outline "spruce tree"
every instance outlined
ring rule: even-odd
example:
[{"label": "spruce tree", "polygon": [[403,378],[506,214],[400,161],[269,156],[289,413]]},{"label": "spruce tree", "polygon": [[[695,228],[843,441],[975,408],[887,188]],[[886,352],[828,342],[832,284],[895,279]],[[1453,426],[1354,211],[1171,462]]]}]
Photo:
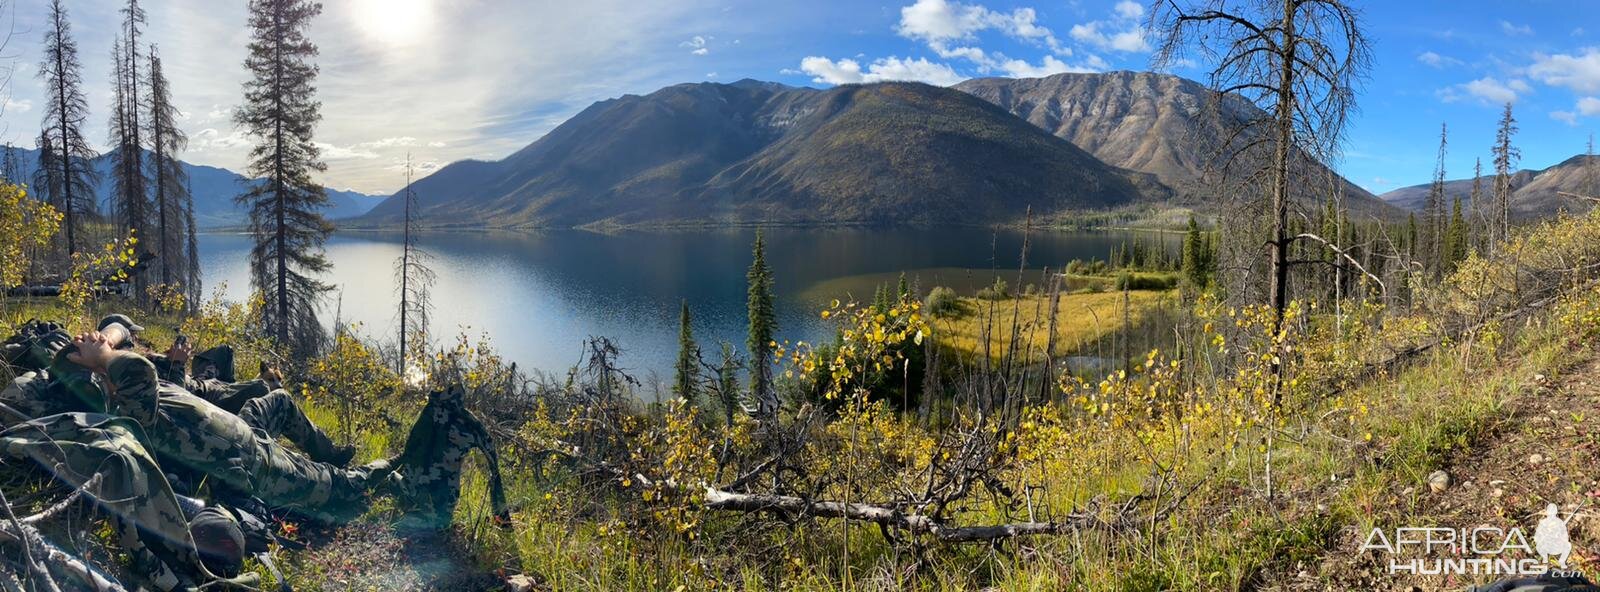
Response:
[{"label": "spruce tree", "polygon": [[312,19],[321,12],[321,4],[304,0],[250,0],[248,7],[252,36],[245,65],[253,78],[244,84],[244,103],[235,114],[235,122],[257,141],[249,156],[248,171],[256,180],[235,200],[248,209],[254,244],[251,255],[252,286],[267,297],[262,319],[269,335],[303,353],[315,349],[324,341],[324,332],[315,315],[320,300],[331,288],[315,277],[330,268],[321,247],[333,229],[320,212],[328,204],[325,189],[310,177],[326,168],[312,139],[314,126],[320,118],[320,105],[314,98],[317,67],[309,62],[317,55],[317,47],[305,35]]},{"label": "spruce tree", "polygon": [[0,175],[3,175],[7,182],[15,184],[19,184],[26,182],[21,178],[20,171],[20,164],[17,160],[15,147],[9,142],[6,142],[4,149],[3,161],[0,161]]},{"label": "spruce tree", "polygon": [[691,322],[691,311],[686,299],[681,303],[680,316],[680,339],[678,359],[676,364],[672,392],[684,401],[692,405],[697,404],[698,376],[697,368],[698,350],[693,337]]},{"label": "spruce tree", "polygon": [[82,216],[97,210],[93,194],[99,178],[89,163],[97,154],[81,131],[89,112],[82,88],[81,65],[68,18],[61,0],[52,0],[46,27],[45,42],[38,73],[47,96],[39,144],[40,153],[34,188],[62,213],[66,248],[69,257],[77,252],[77,235]]},{"label": "spruce tree", "polygon": [[1452,272],[1458,264],[1465,259],[1467,251],[1467,231],[1466,222],[1463,216],[1461,197],[1457,196],[1453,201],[1452,212],[1447,232],[1447,258],[1442,272]]},{"label": "spruce tree", "polygon": [[1511,144],[1512,138],[1518,131],[1511,104],[1507,102],[1504,107],[1503,115],[1498,125],[1495,143],[1492,148],[1495,171],[1493,190],[1494,205],[1493,240],[1504,241],[1509,237],[1510,215],[1510,199],[1513,191],[1511,175],[1521,155],[1520,150]]},{"label": "spruce tree", "polygon": [[[202,289],[201,269],[197,239],[197,229],[194,211],[194,204],[192,197],[184,202],[184,225],[186,232],[186,246],[185,251],[187,259],[185,283],[187,300],[191,309],[198,306],[203,294]],[[192,191],[189,185],[185,182],[184,187],[185,194],[192,196]]]},{"label": "spruce tree", "polygon": [[1407,231],[1406,237],[1408,258],[1412,261],[1416,260],[1421,253],[1418,247],[1419,241],[1419,232],[1415,212],[1408,214]]},{"label": "spruce tree", "polygon": [[177,124],[179,111],[171,101],[170,92],[157,49],[152,45],[149,56],[149,101],[150,177],[154,196],[155,230],[148,244],[159,254],[161,282],[169,286],[184,285],[184,293],[195,294],[187,285],[197,277],[197,271],[190,273],[187,238],[195,230],[189,227],[188,213],[192,208],[192,198],[188,190],[187,175],[176,155],[186,147],[187,137]]},{"label": "spruce tree", "polygon": [[1206,249],[1205,238],[1199,227],[1196,219],[1192,215],[1188,221],[1187,231],[1183,246],[1182,275],[1196,291],[1204,290],[1209,280],[1206,274],[1205,265]]},{"label": "spruce tree", "polygon": [[724,341],[721,345],[721,353],[720,362],[716,372],[718,393],[724,416],[725,425],[731,428],[735,421],[736,412],[740,409],[741,403],[738,388],[738,376],[739,362],[734,344]]},{"label": "spruce tree", "polygon": [[776,324],[771,271],[765,260],[765,248],[763,232],[757,230],[753,249],[753,260],[747,272],[747,301],[748,327],[747,346],[750,358],[751,391],[757,402],[757,414],[763,418],[775,417],[779,406],[778,399],[771,383],[772,344],[776,330]]},{"label": "spruce tree", "polygon": [[[142,86],[139,73],[139,35],[146,20],[144,12],[136,0],[130,0],[121,10],[123,18],[122,29],[112,48],[113,102],[110,120],[110,144],[114,149],[112,153],[113,188],[112,201],[122,228],[138,238],[142,246],[160,242],[158,237],[153,241],[150,230],[150,196],[143,161],[143,143],[140,114],[142,107],[140,98]],[[134,277],[136,287],[142,288],[146,278],[143,273]],[[138,289],[136,293],[142,296],[145,291]]]}]

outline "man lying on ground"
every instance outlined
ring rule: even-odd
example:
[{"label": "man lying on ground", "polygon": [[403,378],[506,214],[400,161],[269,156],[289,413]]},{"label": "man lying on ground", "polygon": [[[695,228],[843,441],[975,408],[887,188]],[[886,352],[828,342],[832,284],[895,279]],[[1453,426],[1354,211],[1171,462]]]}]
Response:
[{"label": "man lying on ground", "polygon": [[[106,336],[97,332],[79,336],[65,352],[69,361],[105,377],[104,410],[133,419],[143,426],[160,461],[177,464],[204,475],[233,495],[250,495],[271,506],[332,522],[346,521],[367,509],[369,492],[387,482],[400,497],[425,497],[435,502],[434,489],[445,483],[458,485],[461,460],[474,448],[484,450],[490,466],[491,495],[496,516],[504,516],[506,508],[495,455],[486,430],[463,406],[458,387],[451,390],[454,396],[434,396],[411,432],[405,452],[392,461],[380,460],[352,470],[314,460],[281,446],[261,423],[252,424],[171,383],[158,381],[151,361],[133,352],[116,350]],[[417,477],[415,485],[406,481],[410,475]]]},{"label": "man lying on ground", "polygon": [[[355,447],[335,445],[329,436],[310,421],[288,392],[279,388],[270,388],[267,381],[259,380],[240,383],[224,383],[216,379],[193,379],[181,372],[174,381],[158,379],[160,384],[184,391],[244,420],[246,424],[273,437],[282,437],[292,443],[313,460],[344,467],[354,458]],[[69,345],[60,352],[51,366],[52,386],[57,385],[82,406],[70,411],[107,412],[106,399],[101,380],[92,370],[77,363],[70,357],[75,345]],[[127,344],[135,340],[138,329],[129,329],[121,323],[133,322],[123,315],[112,315],[101,321],[99,333],[109,346],[121,352],[135,353]],[[187,344],[179,343],[169,350],[168,358],[176,364],[188,362],[191,351]]]},{"label": "man lying on ground", "polygon": [[[411,429],[403,454],[350,470],[314,461],[279,444],[271,433],[172,384],[158,380],[152,362],[135,352],[115,349],[105,335],[97,332],[78,336],[61,354],[72,364],[102,378],[83,382],[98,388],[104,413],[64,413],[21,422],[0,433],[0,455],[30,460],[73,488],[83,488],[98,473],[100,482],[90,494],[117,519],[135,572],[147,574],[154,588],[164,590],[187,588],[236,573],[243,564],[236,521],[220,509],[242,501],[332,522],[348,521],[366,510],[373,494],[388,493],[425,526],[442,526],[450,521],[459,492],[461,463],[473,447],[483,451],[488,462],[490,495],[497,524],[510,524],[496,454],[486,428],[465,408],[460,385],[429,395],[429,401]],[[174,465],[187,467],[208,479],[211,509],[197,516],[175,511],[176,497],[162,475]]]}]

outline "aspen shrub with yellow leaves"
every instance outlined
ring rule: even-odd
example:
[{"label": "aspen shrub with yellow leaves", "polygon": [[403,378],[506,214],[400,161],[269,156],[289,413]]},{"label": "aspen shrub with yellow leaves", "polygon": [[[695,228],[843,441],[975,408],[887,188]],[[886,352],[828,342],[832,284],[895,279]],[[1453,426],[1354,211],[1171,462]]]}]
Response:
[{"label": "aspen shrub with yellow leaves", "polygon": [[131,232],[127,237],[107,242],[97,251],[78,252],[74,256],[70,275],[62,284],[59,297],[63,305],[70,309],[82,309],[95,299],[100,284],[125,282],[137,261],[136,247],[139,241]]},{"label": "aspen shrub with yellow leaves", "polygon": [[47,203],[28,197],[26,190],[21,186],[9,183],[0,183],[0,293],[22,284],[33,260],[37,259],[33,255],[49,247],[60,227],[62,215]]}]

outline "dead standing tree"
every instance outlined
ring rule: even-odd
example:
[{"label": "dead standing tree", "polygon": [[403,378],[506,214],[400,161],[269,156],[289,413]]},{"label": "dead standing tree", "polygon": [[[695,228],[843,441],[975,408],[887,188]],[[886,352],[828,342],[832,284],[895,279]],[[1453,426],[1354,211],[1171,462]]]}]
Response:
[{"label": "dead standing tree", "polygon": [[397,279],[399,297],[399,373],[405,377],[408,357],[414,349],[421,353],[426,351],[428,318],[432,315],[427,293],[434,284],[436,277],[428,262],[431,256],[417,245],[421,211],[420,203],[413,186],[413,166],[409,153],[405,164],[406,184],[402,192],[404,199],[403,248],[401,256],[396,262],[395,275]]},{"label": "dead standing tree", "polygon": [[1244,167],[1242,182],[1269,184],[1271,238],[1267,242],[1271,262],[1270,299],[1279,323],[1288,301],[1289,251],[1294,242],[1315,237],[1307,233],[1290,233],[1289,211],[1296,180],[1292,178],[1305,162],[1327,162],[1336,156],[1349,117],[1355,109],[1355,91],[1372,61],[1369,45],[1360,28],[1359,13],[1343,0],[1160,0],[1152,11],[1150,23],[1164,36],[1154,61],[1157,67],[1172,64],[1193,50],[1214,65],[1208,76],[1219,102],[1242,99],[1255,107],[1253,115],[1245,115],[1220,149],[1224,180],[1237,168]]}]

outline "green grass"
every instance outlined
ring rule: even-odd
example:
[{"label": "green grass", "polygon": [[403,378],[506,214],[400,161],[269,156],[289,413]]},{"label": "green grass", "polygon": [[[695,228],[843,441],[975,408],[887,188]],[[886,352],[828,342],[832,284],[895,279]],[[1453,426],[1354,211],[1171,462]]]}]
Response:
[{"label": "green grass", "polygon": [[[955,316],[934,318],[931,323],[934,337],[938,343],[969,355],[988,355],[997,358],[1008,354],[1015,332],[1018,348],[1032,361],[1043,361],[1049,341],[1049,299],[1042,294],[997,300],[962,298],[959,307],[963,313]],[[1057,355],[1093,355],[1096,351],[1090,346],[1117,333],[1123,326],[1124,319],[1135,325],[1144,320],[1151,309],[1175,304],[1177,292],[1131,291],[1127,295],[1125,312],[1124,293],[1112,292],[1063,294],[1057,306],[1056,331]],[[987,336],[988,349],[983,348]]]}]

